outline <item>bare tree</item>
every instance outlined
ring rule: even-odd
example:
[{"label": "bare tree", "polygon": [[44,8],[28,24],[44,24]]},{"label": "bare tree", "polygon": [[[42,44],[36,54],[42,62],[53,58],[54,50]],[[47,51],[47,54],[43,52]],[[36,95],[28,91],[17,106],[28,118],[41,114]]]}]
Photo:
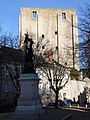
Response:
[{"label": "bare tree", "polygon": [[49,80],[50,85],[50,89],[55,93],[55,108],[58,108],[58,99],[59,95],[58,97],[59,93],[59,92],[64,86],[65,88],[65,86],[67,83],[69,79],[70,75],[69,76],[70,72],[69,74],[69,69],[66,67],[53,60],[52,63],[49,63],[45,64],[41,67],[40,71],[44,71],[42,72],[45,73],[45,77]]},{"label": "bare tree", "polygon": [[[6,34],[8,33],[2,33],[2,30],[0,33],[1,33],[0,36],[0,62],[2,67],[2,71],[1,69],[2,73],[1,71],[0,74],[2,77],[0,79],[1,82],[3,78],[3,81],[8,80],[12,82],[13,84],[13,88],[14,86],[15,91],[12,91],[12,98],[15,104],[16,105],[18,97],[19,97],[20,89],[20,85],[18,79],[18,78],[20,74],[20,68],[19,70],[21,63],[22,65],[22,60],[19,59],[22,59],[22,54],[20,50],[17,50],[18,46],[18,40],[17,42],[18,38],[17,40],[18,37],[13,36],[13,34],[12,33]],[[3,89],[0,97],[2,98],[3,91]],[[7,76],[6,76],[7,78],[5,78],[5,74],[7,74]],[[8,93],[8,95],[9,97],[11,93]],[[13,92],[14,92],[16,91],[16,92],[14,95]]]},{"label": "bare tree", "polygon": [[0,43],[2,46],[6,46],[12,48],[18,49],[18,36],[13,36],[13,33],[9,33],[5,32],[6,33],[1,33],[0,38]]},{"label": "bare tree", "polygon": [[[3,82],[7,80],[9,82],[10,80],[13,85],[12,96],[12,98],[14,101],[16,103],[20,93],[20,85],[18,80],[20,73],[20,65],[22,64],[22,60],[19,59],[22,59],[21,54],[22,54],[19,50],[13,49],[3,46],[1,46],[0,51],[0,62],[2,66],[2,72],[0,74],[2,74],[1,82],[3,79]],[[8,97],[10,94],[12,93],[8,93]]]},{"label": "bare tree", "polygon": [[90,4],[86,4],[85,8],[80,6],[80,9],[81,15],[79,28],[80,32],[80,38],[81,42],[79,46],[80,50],[80,54],[81,66],[83,68],[90,68]]}]

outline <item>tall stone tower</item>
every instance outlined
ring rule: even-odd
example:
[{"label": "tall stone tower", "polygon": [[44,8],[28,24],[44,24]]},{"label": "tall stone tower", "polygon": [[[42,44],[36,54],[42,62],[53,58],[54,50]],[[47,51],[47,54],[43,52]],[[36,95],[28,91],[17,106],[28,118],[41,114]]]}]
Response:
[{"label": "tall stone tower", "polygon": [[79,69],[79,60],[78,53],[76,53],[76,49],[78,42],[78,32],[77,25],[78,23],[75,9],[61,9],[43,8],[22,8],[20,9],[19,24],[19,42],[20,48],[22,48],[24,40],[24,35],[27,31],[29,33],[27,34],[34,36],[35,43],[36,41],[37,43],[40,37],[41,39],[41,37],[47,40],[49,40],[51,47],[52,45],[54,50],[55,48],[57,52],[57,60],[61,62],[63,64],[65,64],[71,67],[71,66]]}]

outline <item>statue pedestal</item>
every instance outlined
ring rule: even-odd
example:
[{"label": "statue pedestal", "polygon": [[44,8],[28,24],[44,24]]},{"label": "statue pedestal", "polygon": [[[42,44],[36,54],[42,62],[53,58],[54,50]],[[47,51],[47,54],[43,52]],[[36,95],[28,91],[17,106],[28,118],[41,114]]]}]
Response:
[{"label": "statue pedestal", "polygon": [[27,118],[31,118],[31,116],[35,117],[35,116],[39,115],[41,116],[45,113],[43,109],[41,101],[39,96],[38,89],[38,85],[39,79],[37,74],[35,73],[30,74],[32,73],[28,74],[22,74],[20,78],[19,77],[21,87],[21,91],[20,96],[18,102],[18,106],[17,106],[15,111],[13,115],[13,117],[18,119],[22,119],[22,116],[26,118],[29,117]]}]

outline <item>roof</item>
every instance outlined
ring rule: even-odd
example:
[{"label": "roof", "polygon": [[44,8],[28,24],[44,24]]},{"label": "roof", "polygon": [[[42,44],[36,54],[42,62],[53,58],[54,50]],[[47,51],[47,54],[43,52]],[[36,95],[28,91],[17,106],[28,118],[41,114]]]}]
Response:
[{"label": "roof", "polygon": [[22,51],[17,49],[12,48],[4,46],[1,46],[0,51],[0,61],[3,62],[21,62],[22,60],[21,61],[22,55]]}]

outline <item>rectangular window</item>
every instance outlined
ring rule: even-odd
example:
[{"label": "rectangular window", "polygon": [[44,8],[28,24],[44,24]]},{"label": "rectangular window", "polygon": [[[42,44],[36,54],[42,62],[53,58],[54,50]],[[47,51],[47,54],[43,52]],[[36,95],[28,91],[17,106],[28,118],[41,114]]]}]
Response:
[{"label": "rectangular window", "polygon": [[63,93],[63,100],[66,100],[66,93]]},{"label": "rectangular window", "polygon": [[32,18],[37,18],[37,13],[38,12],[34,11],[32,13]]},{"label": "rectangular window", "polygon": [[66,13],[62,12],[62,19],[66,19]]}]

